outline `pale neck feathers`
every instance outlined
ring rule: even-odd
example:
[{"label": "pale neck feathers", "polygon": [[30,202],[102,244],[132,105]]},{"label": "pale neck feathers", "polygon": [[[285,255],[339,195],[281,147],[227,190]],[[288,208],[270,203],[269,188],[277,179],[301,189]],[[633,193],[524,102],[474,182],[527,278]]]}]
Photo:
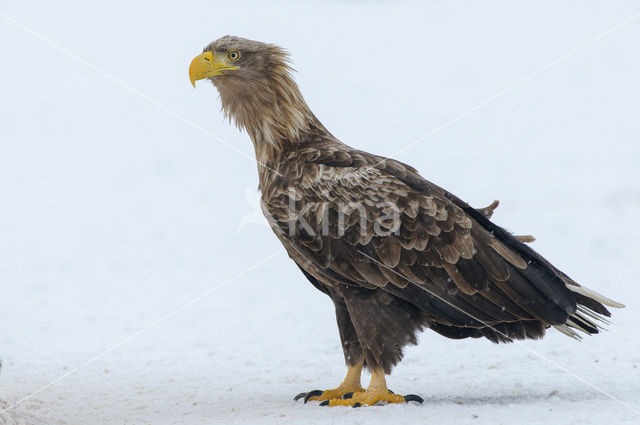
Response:
[{"label": "pale neck feathers", "polygon": [[[309,130],[315,119],[303,98],[297,85],[290,75],[291,69],[285,61],[286,56],[282,55],[265,66],[266,71],[261,74],[261,78],[255,78],[243,80],[226,79],[219,82],[213,81],[219,91],[222,105],[222,109],[226,117],[233,120],[238,127],[247,131],[253,141],[257,162],[273,168],[278,153],[291,144],[297,143],[303,133]],[[264,167],[259,166],[260,175],[264,172]]]}]

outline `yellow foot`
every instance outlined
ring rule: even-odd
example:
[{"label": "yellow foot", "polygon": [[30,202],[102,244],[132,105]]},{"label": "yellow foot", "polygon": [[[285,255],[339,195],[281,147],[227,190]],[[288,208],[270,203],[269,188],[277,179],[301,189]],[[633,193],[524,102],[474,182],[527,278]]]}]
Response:
[{"label": "yellow foot", "polygon": [[319,401],[341,398],[346,394],[350,394],[364,391],[361,385],[361,374],[363,363],[359,363],[357,364],[348,366],[347,374],[344,380],[337,388],[324,391],[320,390],[315,390],[305,393],[298,394],[293,400],[297,400],[304,397],[304,403],[306,403],[310,400]]},{"label": "yellow foot", "polygon": [[336,388],[328,390],[315,390],[305,393],[301,393],[295,396],[294,401],[304,397],[304,403],[307,403],[309,401],[321,401],[335,399],[341,399],[344,395],[348,394],[352,394],[357,392],[361,392],[366,391],[358,384],[357,386],[341,385]]},{"label": "yellow foot", "polygon": [[416,395],[410,395],[404,396],[392,393],[391,391],[363,391],[346,395],[351,397],[334,398],[320,403],[321,406],[350,406],[354,407],[371,406],[378,404],[399,403],[405,403],[411,401],[422,403],[424,400],[420,397]]}]

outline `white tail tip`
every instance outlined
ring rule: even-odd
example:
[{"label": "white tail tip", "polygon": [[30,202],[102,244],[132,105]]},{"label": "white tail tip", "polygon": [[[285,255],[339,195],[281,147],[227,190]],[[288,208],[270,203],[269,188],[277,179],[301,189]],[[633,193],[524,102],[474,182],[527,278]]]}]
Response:
[{"label": "white tail tip", "polygon": [[567,285],[567,288],[572,291],[593,299],[607,306],[617,308],[624,308],[625,305],[612,300],[594,291],[587,288],[581,286]]}]

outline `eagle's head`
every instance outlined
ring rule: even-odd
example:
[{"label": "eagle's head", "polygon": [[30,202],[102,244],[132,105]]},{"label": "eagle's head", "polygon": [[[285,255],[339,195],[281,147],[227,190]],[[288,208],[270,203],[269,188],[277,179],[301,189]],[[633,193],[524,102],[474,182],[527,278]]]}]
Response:
[{"label": "eagle's head", "polygon": [[274,144],[285,139],[291,141],[297,139],[302,131],[308,129],[309,123],[315,120],[300,93],[297,85],[291,75],[292,70],[286,50],[274,45],[227,35],[211,43],[203,49],[203,53],[193,59],[189,68],[189,78],[194,87],[197,80],[210,79],[218,90],[225,115],[234,119],[238,126],[247,130],[256,144],[260,144],[264,141]]},{"label": "eagle's head", "polygon": [[287,73],[291,70],[288,61],[288,53],[283,49],[274,45],[227,35],[211,43],[203,49],[203,53],[193,59],[189,68],[189,75],[191,83],[195,88],[195,81],[208,78],[218,87],[229,85],[246,84],[252,85],[261,81],[266,83],[268,79],[283,71]]}]

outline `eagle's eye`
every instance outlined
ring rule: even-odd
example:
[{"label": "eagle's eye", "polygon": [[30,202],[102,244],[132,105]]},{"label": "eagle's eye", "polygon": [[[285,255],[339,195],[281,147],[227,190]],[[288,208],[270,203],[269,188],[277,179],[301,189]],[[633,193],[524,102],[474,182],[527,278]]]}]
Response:
[{"label": "eagle's eye", "polygon": [[237,61],[240,57],[240,52],[239,52],[236,50],[232,50],[227,53],[227,58],[228,60],[233,62]]}]

